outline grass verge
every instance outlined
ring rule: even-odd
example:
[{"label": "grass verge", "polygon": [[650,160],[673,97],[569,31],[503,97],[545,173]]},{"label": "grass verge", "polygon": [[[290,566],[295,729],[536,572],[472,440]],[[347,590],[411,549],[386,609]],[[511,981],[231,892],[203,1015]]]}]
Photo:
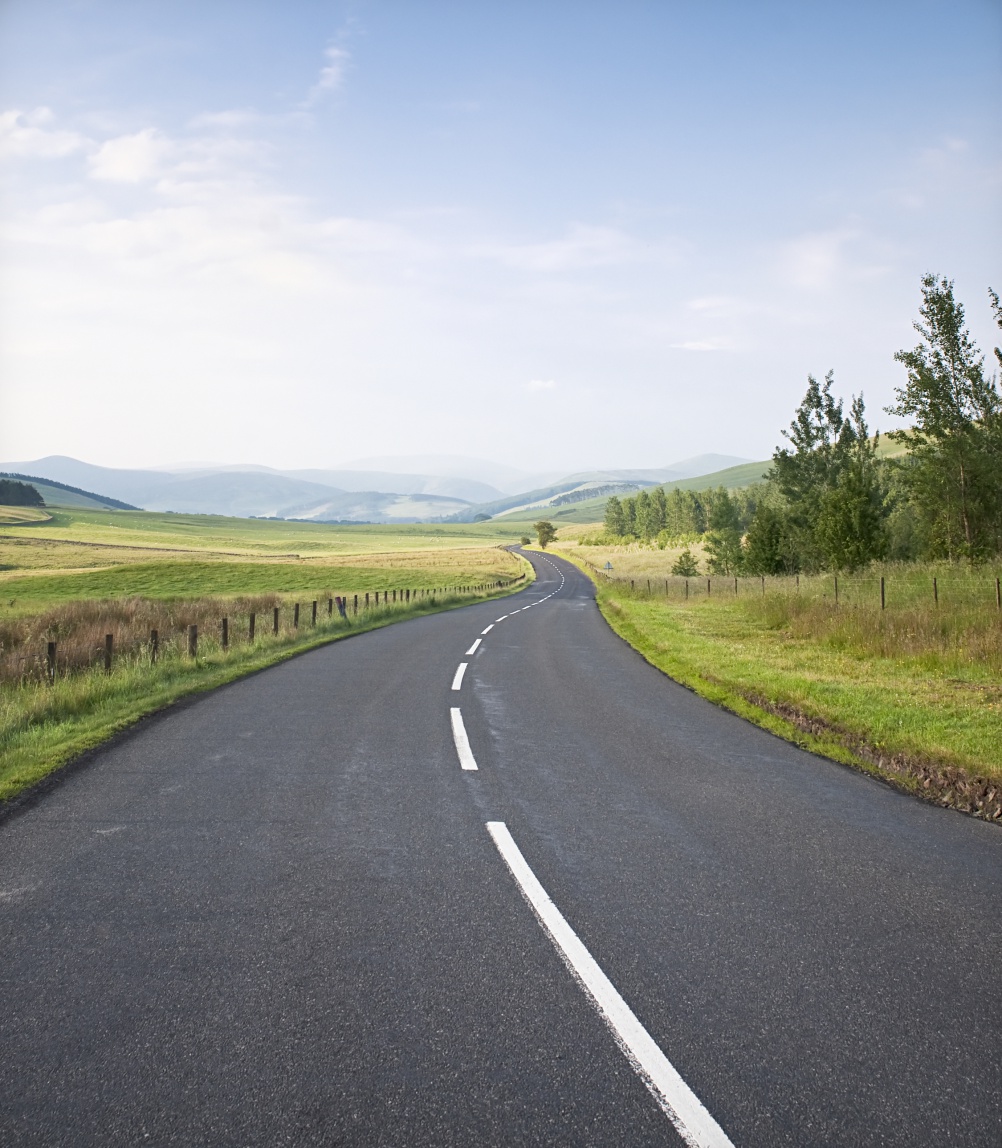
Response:
[{"label": "grass verge", "polygon": [[[864,640],[865,618],[857,641],[848,640],[845,626],[803,626],[803,618],[781,601],[719,597],[684,601],[648,595],[625,584],[596,579],[599,608],[614,631],[659,669],[709,700],[806,749],[881,778],[906,791],[991,821],[1002,821],[1002,688],[993,667],[955,650],[919,650],[892,642],[889,653],[875,653],[873,639]],[[560,553],[590,575],[587,566],[571,554]]]},{"label": "grass verge", "polygon": [[400,621],[505,596],[524,588],[533,576],[528,568],[526,582],[480,595],[445,594],[404,605],[396,604],[371,610],[357,618],[319,620],[315,629],[262,636],[254,642],[222,649],[216,641],[200,639],[198,658],[191,659],[171,649],[152,667],[144,655],[117,659],[112,673],[93,671],[67,675],[48,685],[32,682],[0,691],[0,802],[7,802],[54,771],[147,716],[183,698],[205,692],[325,644]]}]

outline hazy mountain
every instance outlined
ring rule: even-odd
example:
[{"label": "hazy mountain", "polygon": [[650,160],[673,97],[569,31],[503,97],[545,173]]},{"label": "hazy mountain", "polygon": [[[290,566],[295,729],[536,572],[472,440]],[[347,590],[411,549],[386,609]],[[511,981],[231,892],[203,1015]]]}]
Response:
[{"label": "hazy mountain", "polygon": [[720,471],[754,461],[741,457],[708,453],[672,463],[667,469],[674,472],[674,478],[666,481],[673,481],[677,479],[696,477]]},{"label": "hazy mountain", "polygon": [[418,456],[385,456],[351,460],[350,467],[359,470],[376,470],[393,473],[418,473],[473,480],[495,488],[495,494],[511,494],[556,482],[565,476],[563,471],[527,472],[509,465],[460,455],[422,455]]},{"label": "hazy mountain", "polygon": [[[449,516],[469,506],[468,500],[420,490],[348,491],[329,484],[286,475],[264,467],[221,467],[209,470],[188,469],[177,472],[100,467],[61,455],[27,462],[0,465],[0,469],[27,473],[86,488],[149,510],[241,516],[276,517],[326,521],[415,521]],[[492,488],[474,484],[474,490],[497,494]]]},{"label": "hazy mountain", "polygon": [[424,494],[461,499],[468,502],[482,502],[503,497],[502,491],[486,483],[465,477],[417,473],[400,473],[372,470],[312,469],[308,470],[284,470],[275,472],[286,476],[329,485],[347,491],[374,491],[413,495]]},{"label": "hazy mountain", "polygon": [[0,469],[36,475],[150,510],[327,521],[397,522],[445,519],[463,521],[594,497],[588,491],[625,493],[644,486],[676,482],[743,463],[731,456],[708,454],[684,460],[669,467],[594,470],[568,475],[556,473],[531,474],[502,464],[460,456],[434,455],[359,460],[356,468],[278,470],[258,465],[177,464],[173,469],[132,469],[101,467],[64,456],[0,465]]}]

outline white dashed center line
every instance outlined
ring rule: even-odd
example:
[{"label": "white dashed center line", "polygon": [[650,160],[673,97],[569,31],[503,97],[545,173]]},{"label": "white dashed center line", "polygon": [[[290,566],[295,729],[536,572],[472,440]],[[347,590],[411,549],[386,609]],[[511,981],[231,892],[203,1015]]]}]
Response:
[{"label": "white dashed center line", "polygon": [[451,688],[455,691],[460,690],[465,672],[469,663],[464,662],[459,664],[453,680]]},{"label": "white dashed center line", "polygon": [[488,625],[484,631],[482,631],[482,635],[486,635],[493,627],[495,623],[492,623]]},{"label": "white dashed center line", "polygon": [[462,770],[478,771],[478,767],[471,750],[468,737],[459,707],[453,707],[450,712],[454,739]]},{"label": "white dashed center line", "polygon": [[628,1059],[686,1143],[694,1148],[734,1148],[731,1141],[682,1078],[629,1007],[557,908],[527,863],[503,822],[487,822],[486,826],[522,893],[570,971],[592,1001]]},{"label": "white dashed center line", "polygon": [[466,656],[473,655],[477,649],[481,645],[482,638],[477,638],[472,645],[466,652]]}]

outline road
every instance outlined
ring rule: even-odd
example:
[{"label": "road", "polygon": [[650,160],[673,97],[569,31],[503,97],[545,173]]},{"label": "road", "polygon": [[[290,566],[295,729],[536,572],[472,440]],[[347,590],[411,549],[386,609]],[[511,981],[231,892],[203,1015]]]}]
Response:
[{"label": "road", "polygon": [[1002,835],[996,827],[928,806],[842,767],[807,754],[710,705],[651,668],[605,626],[586,578],[562,560],[532,556],[539,579],[517,596],[391,626],[319,649],[151,718],[0,820],[0,1141],[5,1145],[664,1145],[688,1142],[743,1145],[997,1145],[1002,1143]]}]

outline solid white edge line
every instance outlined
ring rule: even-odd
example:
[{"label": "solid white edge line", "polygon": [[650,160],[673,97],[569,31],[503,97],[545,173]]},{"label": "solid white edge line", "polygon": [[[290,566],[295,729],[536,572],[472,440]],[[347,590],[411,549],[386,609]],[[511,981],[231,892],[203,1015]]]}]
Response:
[{"label": "solid white edge line", "polygon": [[474,642],[470,649],[466,651],[466,656],[470,656],[474,654],[477,649],[480,645],[482,640],[481,638],[477,638]]},{"label": "solid white edge line", "polygon": [[453,706],[450,711],[453,735],[460,763],[462,770],[478,771],[478,767],[472,752],[460,709]]},{"label": "solid white edge line", "polygon": [[468,663],[463,662],[458,665],[452,684],[451,689],[455,691],[460,690],[465,672],[467,668]]},{"label": "solid white edge line", "polygon": [[554,904],[524,858],[504,822],[487,822],[486,826],[522,893],[574,977],[591,998],[626,1056],[684,1140],[692,1148],[733,1148],[733,1144],[651,1037]]},{"label": "solid white edge line", "polygon": [[482,636],[487,634],[493,627],[494,623],[489,624],[483,632],[482,630]]}]

